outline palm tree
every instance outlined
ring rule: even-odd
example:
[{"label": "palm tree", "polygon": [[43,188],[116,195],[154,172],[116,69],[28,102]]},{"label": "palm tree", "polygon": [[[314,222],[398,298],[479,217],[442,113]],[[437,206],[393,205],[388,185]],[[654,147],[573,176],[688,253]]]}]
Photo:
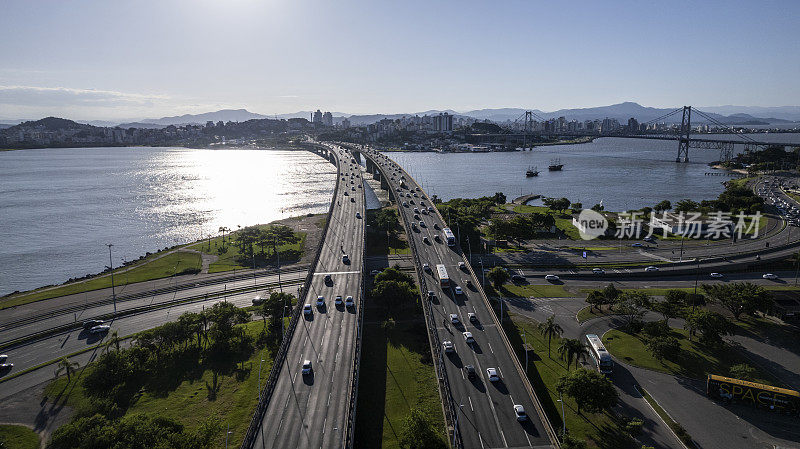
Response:
[{"label": "palm tree", "polygon": [[579,365],[579,361],[584,360],[589,354],[587,346],[578,339],[569,339],[568,346],[569,346],[568,355],[568,365],[572,358],[575,357],[575,365],[577,369]]},{"label": "palm tree", "polygon": [[109,336],[107,342],[106,341],[105,348],[106,352],[107,352],[109,347],[113,344],[114,345],[117,352],[119,352],[120,348],[120,343],[121,339],[118,334],[118,330],[114,330]]},{"label": "palm tree", "polygon": [[559,324],[554,322],[555,315],[553,314],[544,322],[538,324],[537,326],[540,332],[547,337],[548,343],[548,356],[550,359],[551,353],[551,339],[554,335],[560,337],[563,333],[563,328]]},{"label": "palm tree", "polygon": [[571,362],[570,339],[561,339],[557,351],[559,354],[561,360],[567,359],[567,365],[568,371]]},{"label": "palm tree", "polygon": [[225,246],[225,233],[230,231],[230,228],[223,226],[221,227],[219,227],[219,232],[222,233],[222,247],[224,250]]},{"label": "palm tree", "polygon": [[71,379],[71,375],[74,370],[80,365],[76,362],[71,361],[65,356],[58,361],[57,368],[55,372],[56,378],[62,372],[66,372],[68,379],[68,383]]}]

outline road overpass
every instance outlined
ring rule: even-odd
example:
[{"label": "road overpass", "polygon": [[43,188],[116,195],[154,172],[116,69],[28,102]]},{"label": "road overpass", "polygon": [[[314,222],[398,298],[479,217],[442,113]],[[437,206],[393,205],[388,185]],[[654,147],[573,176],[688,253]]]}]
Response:
[{"label": "road overpass", "polygon": [[[293,333],[287,335],[285,357],[276,359],[271,377],[275,384],[265,387],[263,413],[258,419],[251,438],[246,438],[243,447],[268,448],[351,448],[357,386],[357,371],[360,348],[363,294],[363,278],[365,231],[365,200],[362,170],[346,149],[330,145],[326,150],[339,169],[330,216],[308,286],[299,303],[311,305],[312,314],[296,313]],[[336,305],[333,300],[337,295],[354,297],[354,306]],[[302,374],[301,369],[305,360],[311,361],[313,368],[310,374]],[[324,305],[316,306],[318,296],[324,296]],[[346,254],[349,260],[342,259]]]},{"label": "road overpass", "polygon": [[[516,447],[536,448],[558,447],[558,439],[537,398],[476,276],[457,243],[450,248],[440,236],[445,222],[422,189],[401,167],[384,155],[367,148],[359,148],[358,152],[367,158],[367,167],[388,184],[392,197],[396,198],[409,241],[420,281],[429,337],[444,401],[449,434],[455,447],[475,448]],[[452,281],[450,287],[442,287],[435,275],[422,269],[423,262],[434,268],[438,264],[444,265]],[[519,423],[514,412],[514,404],[522,404],[531,419]],[[489,382],[487,375],[487,368],[495,368],[502,378],[502,382]],[[477,373],[476,379],[470,379],[463,373],[466,365],[472,365]],[[447,354],[441,349],[445,340],[453,343],[455,351]],[[466,331],[472,332],[476,343],[468,344],[462,334]],[[416,214],[414,208],[430,207],[432,212]],[[453,325],[450,317],[454,313],[461,324]],[[454,290],[456,284],[463,289],[463,294],[457,295]],[[476,321],[469,321],[468,314],[476,314]],[[464,263],[464,269],[459,268],[459,263]],[[429,290],[435,296],[428,298]]]}]

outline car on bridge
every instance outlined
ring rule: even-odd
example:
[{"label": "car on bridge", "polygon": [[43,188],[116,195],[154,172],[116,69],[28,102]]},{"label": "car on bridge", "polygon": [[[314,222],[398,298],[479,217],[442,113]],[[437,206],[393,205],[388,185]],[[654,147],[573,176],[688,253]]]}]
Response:
[{"label": "car on bridge", "polygon": [[304,360],[302,364],[302,374],[305,375],[311,374],[313,370],[312,363],[310,360]]},{"label": "car on bridge", "polygon": [[341,295],[336,295],[335,300],[334,302],[337,307],[342,305],[343,300]]},{"label": "car on bridge", "polygon": [[601,268],[593,268],[592,271],[593,274],[597,275],[601,275],[605,274],[605,270]]},{"label": "car on bridge", "polygon": [[104,325],[100,325],[92,327],[89,331],[90,333],[95,334],[99,334],[108,332],[112,326],[103,324]]},{"label": "car on bridge", "polygon": [[486,369],[488,380],[491,382],[497,382],[501,381],[501,379],[496,368],[491,367]]},{"label": "car on bridge", "polygon": [[647,272],[658,272],[659,270],[659,268],[655,266],[647,266],[644,271]]},{"label": "car on bridge", "polygon": [[303,314],[306,315],[311,315],[313,314],[313,310],[311,304],[305,304],[303,307]]},{"label": "car on bridge", "polygon": [[553,274],[549,274],[544,277],[545,280],[553,282],[558,281],[560,280],[559,276]]},{"label": "car on bridge", "polygon": [[713,278],[722,278],[725,276],[721,273],[715,272],[711,272],[713,273],[710,273],[710,277]]},{"label": "car on bridge", "polygon": [[638,242],[631,244],[631,247],[643,247],[644,245],[642,243]]},{"label": "car on bridge", "polygon": [[453,313],[449,315],[449,316],[451,323],[455,325],[459,325],[460,323],[460,321],[457,314]]},{"label": "car on bridge", "polygon": [[519,421],[525,421],[529,418],[528,417],[525,410],[523,406],[519,404],[515,404],[513,407],[516,418]]},{"label": "car on bridge", "polygon": [[451,353],[455,351],[453,342],[448,340],[443,342],[443,348],[445,353]]},{"label": "car on bridge", "polygon": [[348,295],[345,300],[345,306],[348,308],[354,307],[354,302],[353,297],[352,295]]},{"label": "car on bridge", "polygon": [[316,302],[316,306],[319,307],[323,307],[325,304],[325,300],[324,296],[321,296],[321,295],[317,297]]},{"label": "car on bridge", "polygon": [[762,275],[763,280],[764,279],[770,280],[774,280],[778,279],[778,276],[772,273],[766,273]]},{"label": "car on bridge", "polygon": [[349,255],[345,254],[342,257],[342,262],[346,264],[349,264],[350,262]]},{"label": "car on bridge", "polygon": [[462,333],[465,340],[467,344],[471,344],[475,343],[474,337],[473,336],[471,332],[467,331],[466,331]]},{"label": "car on bridge", "polygon": [[458,295],[463,295],[463,291],[461,287],[459,286],[455,286],[454,289],[455,294]]},{"label": "car on bridge", "polygon": [[475,368],[473,365],[465,365],[464,367],[464,371],[468,379],[475,379],[477,376]]}]

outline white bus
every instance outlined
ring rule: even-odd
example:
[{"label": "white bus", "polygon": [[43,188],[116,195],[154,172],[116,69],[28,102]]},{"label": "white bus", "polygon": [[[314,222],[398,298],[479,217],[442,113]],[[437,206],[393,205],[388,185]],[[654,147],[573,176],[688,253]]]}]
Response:
[{"label": "white bus", "polygon": [[456,242],[455,241],[455,237],[451,230],[451,229],[447,227],[443,229],[444,236],[448,246],[455,246]]},{"label": "white bus", "polygon": [[441,264],[436,265],[437,274],[439,278],[441,287],[444,288],[449,287],[450,283],[450,279],[447,272],[445,265]]},{"label": "white bus", "polygon": [[597,366],[600,373],[607,375],[612,373],[614,364],[612,357],[605,348],[600,338],[595,334],[587,334],[586,338],[589,347],[589,351]]}]

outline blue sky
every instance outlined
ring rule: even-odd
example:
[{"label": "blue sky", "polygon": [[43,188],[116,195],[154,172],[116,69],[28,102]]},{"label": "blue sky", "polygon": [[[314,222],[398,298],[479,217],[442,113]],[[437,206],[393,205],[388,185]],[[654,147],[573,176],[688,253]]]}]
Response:
[{"label": "blue sky", "polygon": [[737,105],[800,105],[800,1],[703,1],[699,2],[599,1],[347,1],[262,0],[56,1],[3,0],[0,10],[0,119],[31,118],[54,115],[78,119],[124,119],[195,113],[224,108],[242,108],[266,114],[318,109],[354,113],[397,113],[449,108],[461,111],[478,108],[523,107],[545,110],[597,106],[632,100],[653,107]]}]

